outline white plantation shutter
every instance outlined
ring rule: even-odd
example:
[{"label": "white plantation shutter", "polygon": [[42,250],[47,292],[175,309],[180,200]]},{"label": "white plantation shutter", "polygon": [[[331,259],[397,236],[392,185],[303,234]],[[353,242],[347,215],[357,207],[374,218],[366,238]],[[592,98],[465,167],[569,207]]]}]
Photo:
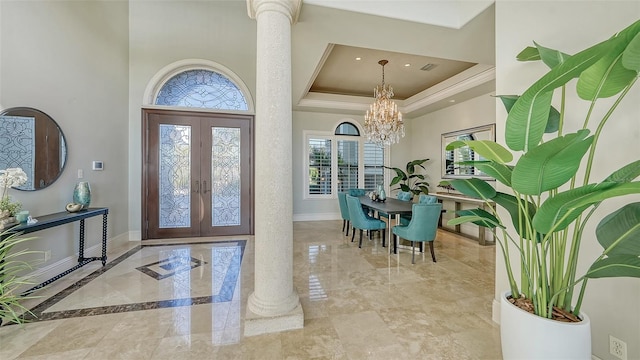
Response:
[{"label": "white plantation shutter", "polygon": [[378,184],[384,184],[384,148],[373,143],[365,142],[364,145],[364,188],[368,191],[372,191],[376,189]]},{"label": "white plantation shutter", "polygon": [[307,190],[309,195],[332,195],[332,140],[325,138],[309,138],[307,142],[308,166],[308,188]]},{"label": "white plantation shutter", "polygon": [[337,143],[338,152],[337,156],[338,166],[338,191],[342,192],[352,188],[358,188],[359,166],[359,140],[338,140]]}]

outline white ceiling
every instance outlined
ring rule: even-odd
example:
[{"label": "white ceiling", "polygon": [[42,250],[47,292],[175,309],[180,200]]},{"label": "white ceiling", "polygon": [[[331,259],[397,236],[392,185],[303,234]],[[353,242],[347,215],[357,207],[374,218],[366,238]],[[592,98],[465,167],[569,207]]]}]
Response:
[{"label": "white ceiling", "polygon": [[[483,15],[481,20],[473,20],[492,5],[494,1],[476,0],[471,1],[393,0],[303,0],[302,11],[296,31],[308,25],[313,32],[304,37],[304,45],[297,46],[294,38],[293,48],[306,47],[323,53],[314,60],[308,57],[313,51],[300,52],[305,54],[305,64],[309,61],[313,63],[313,72],[306,75],[308,82],[304,87],[297,103],[293,97],[295,110],[360,114],[364,113],[372,101],[374,87],[381,82],[382,69],[377,61],[385,59],[390,61],[385,67],[385,83],[390,84],[396,94],[394,98],[405,115],[417,116],[449,106],[455,103],[488,93],[495,89],[495,75],[493,61],[493,42],[483,38],[493,38],[493,16]],[[334,27],[318,30],[314,21],[315,17],[324,23],[329,18]],[[428,63],[438,65],[429,71],[419,70]],[[294,80],[305,76],[296,74]],[[490,32],[489,36],[482,37],[484,32]],[[315,44],[310,38],[319,40]]]},{"label": "white ceiling", "polygon": [[476,16],[493,4],[495,0],[395,0],[391,1],[387,0],[303,0],[304,4],[309,4],[356,12],[403,20],[457,29],[461,28]]}]

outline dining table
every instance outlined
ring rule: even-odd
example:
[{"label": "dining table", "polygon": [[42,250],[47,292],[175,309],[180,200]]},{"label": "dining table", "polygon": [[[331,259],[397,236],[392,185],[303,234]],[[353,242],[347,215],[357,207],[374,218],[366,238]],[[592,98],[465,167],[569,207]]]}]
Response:
[{"label": "dining table", "polygon": [[[389,214],[388,230],[387,228],[389,246],[391,247],[392,241],[391,217],[395,216],[395,225],[400,224],[400,219],[401,215],[410,215],[412,212],[412,208],[413,202],[400,200],[393,198],[386,198],[384,201],[374,200],[365,195],[359,197],[361,204],[370,209],[379,213],[382,212]],[[384,239],[383,244],[384,246]]]}]

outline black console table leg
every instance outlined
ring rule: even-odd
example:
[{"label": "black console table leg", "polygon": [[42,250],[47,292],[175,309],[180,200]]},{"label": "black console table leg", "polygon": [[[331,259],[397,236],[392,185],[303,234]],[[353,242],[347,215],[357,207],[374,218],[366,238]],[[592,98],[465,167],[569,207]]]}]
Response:
[{"label": "black console table leg", "polygon": [[103,218],[102,239],[102,258],[101,256],[102,265],[105,266],[107,258],[106,251],[107,243],[106,245],[107,239],[107,213],[103,214]]},{"label": "black console table leg", "polygon": [[79,252],[78,263],[82,263],[84,260],[84,256],[85,236],[85,220],[81,218],[80,222],[79,239]]}]

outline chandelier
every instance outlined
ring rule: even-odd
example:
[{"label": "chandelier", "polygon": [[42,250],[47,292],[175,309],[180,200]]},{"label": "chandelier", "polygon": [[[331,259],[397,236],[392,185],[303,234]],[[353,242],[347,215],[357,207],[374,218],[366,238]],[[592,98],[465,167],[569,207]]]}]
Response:
[{"label": "chandelier", "polygon": [[374,91],[375,102],[371,104],[369,109],[365,115],[364,131],[367,137],[368,141],[375,143],[380,146],[388,146],[400,141],[400,138],[405,136],[404,126],[401,113],[398,109],[396,103],[391,100],[394,94],[391,86],[385,85],[384,78],[384,66],[389,62],[386,60],[381,60],[377,63],[382,66],[382,84],[377,86]]}]

